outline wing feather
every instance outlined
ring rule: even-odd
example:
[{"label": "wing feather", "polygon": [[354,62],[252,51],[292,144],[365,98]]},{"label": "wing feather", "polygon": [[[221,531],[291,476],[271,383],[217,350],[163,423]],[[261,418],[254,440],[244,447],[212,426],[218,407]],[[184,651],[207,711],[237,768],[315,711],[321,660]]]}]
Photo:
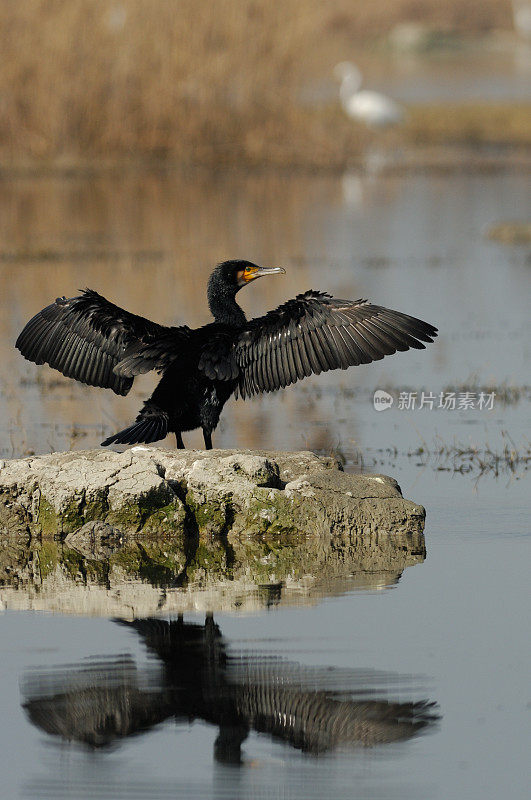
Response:
[{"label": "wing feather", "polygon": [[357,365],[370,363],[371,359],[363,340],[354,330],[349,331],[349,337],[351,344],[350,352],[352,359],[351,365]]},{"label": "wing feather", "polygon": [[168,331],[189,330],[166,328],[127,311],[113,304],[94,291],[85,289],[81,295],[70,299],[60,298],[36,314],[27,324],[17,339],[16,346],[27,359],[38,364],[47,363],[66,376],[90,385],[111,388],[116,394],[127,394],[132,384],[135,373],[121,374],[116,369],[128,350],[168,335]]},{"label": "wing feather", "polygon": [[277,343],[274,350],[275,354],[275,377],[278,376],[278,379],[281,385],[287,385],[288,381],[287,376],[284,370],[284,348],[280,348]]},{"label": "wing feather", "polygon": [[316,338],[320,343],[325,360],[325,364],[324,371],[330,370],[335,368],[335,362],[334,355],[331,349],[329,340],[323,328],[319,327],[315,331]]},{"label": "wing feather", "polygon": [[378,334],[380,338],[392,348],[403,351],[407,350],[409,346],[406,338],[401,333],[387,327],[380,322],[376,322],[372,319],[366,321],[366,326],[371,330]]},{"label": "wing feather", "polygon": [[297,333],[295,330],[292,339],[292,349],[294,357],[294,361],[296,366],[296,379],[298,380],[306,376],[305,375],[299,351],[298,343],[297,338]]},{"label": "wing feather", "polygon": [[277,353],[275,348],[269,349],[271,369],[270,370],[270,382],[271,388],[280,383],[281,383],[281,378],[278,370],[277,359],[276,357]]},{"label": "wing feather", "polygon": [[309,330],[303,333],[303,339],[305,350],[307,354],[311,369],[314,374],[321,374],[322,369],[316,350],[316,346],[318,343],[314,335],[311,339],[309,334],[314,332]]},{"label": "wing feather", "polygon": [[286,352],[290,384],[296,382],[297,378],[297,374],[294,356],[293,346],[293,342],[291,338],[289,330],[285,334],[286,346]]},{"label": "wing feather", "polygon": [[350,365],[349,351],[344,340],[339,327],[328,325],[327,328],[330,333],[330,335],[336,346],[337,362],[338,367],[345,369]]},{"label": "wing feather", "polygon": [[236,339],[234,346],[235,359],[238,369],[238,392],[244,397],[262,392],[273,391],[310,375],[330,370],[369,363],[394,353],[412,348],[421,349],[437,335],[437,329],[428,323],[400,312],[373,305],[364,300],[350,301],[333,298],[327,294],[309,290],[262,317],[250,321]]}]

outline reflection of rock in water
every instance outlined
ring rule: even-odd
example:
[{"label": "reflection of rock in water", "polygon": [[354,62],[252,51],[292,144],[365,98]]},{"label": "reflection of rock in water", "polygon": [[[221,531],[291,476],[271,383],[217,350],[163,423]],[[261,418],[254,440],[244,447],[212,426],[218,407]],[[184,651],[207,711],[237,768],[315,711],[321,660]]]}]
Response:
[{"label": "reflection of rock in water", "polygon": [[369,673],[305,667],[276,657],[254,654],[232,656],[218,626],[208,616],[205,625],[185,623],[182,618],[170,622],[148,619],[125,623],[141,636],[148,649],[160,661],[161,673],[137,669],[131,658],[124,657],[58,669],[50,673],[34,672],[26,676],[23,688],[25,709],[32,723],[49,734],[99,747],[146,730],[171,717],[179,721],[204,720],[220,728],[214,749],[217,760],[235,763],[241,760],[240,746],[251,730],[268,734],[304,751],[316,754],[341,746],[368,746],[406,740],[437,722],[435,703],[427,701],[393,702],[387,699],[385,689],[372,682]]},{"label": "reflection of rock in water", "polygon": [[[268,538],[242,541],[228,553],[217,541],[201,543],[186,565],[182,544],[169,541],[130,542],[111,557],[86,558],[79,550],[58,542],[30,543],[0,549],[0,604],[5,608],[45,610],[69,614],[115,616],[130,619],[162,612],[181,612],[213,609],[219,611],[235,609],[253,611],[274,605],[313,605],[325,597],[336,596],[358,589],[379,590],[397,584],[405,567],[421,563],[425,558],[423,534],[401,538],[402,550],[395,536],[396,549],[394,553],[376,548],[363,551],[357,538],[347,541],[306,540],[303,548],[298,541]],[[103,550],[110,545],[106,539]]]},{"label": "reflection of rock in water", "polygon": [[[45,534],[48,511],[55,527],[57,519],[39,496],[31,515],[38,527],[30,530],[23,514],[12,529],[13,510],[2,517],[2,509],[16,505],[4,491],[4,506],[0,503],[0,604],[7,608],[26,608],[111,616],[144,617],[163,611],[218,610],[240,607],[254,609],[274,603],[307,603],[357,587],[378,588],[396,583],[405,567],[420,563],[425,559],[424,508],[402,498],[396,482],[382,475],[348,476],[337,468],[335,461],[304,453],[277,456],[278,473],[264,453],[247,457],[224,455],[214,457],[230,467],[232,477],[209,484],[216,503],[192,502],[186,494],[189,511],[185,513],[184,529],[172,527],[166,519],[167,508],[154,512],[163,530],[127,533],[108,521],[75,519],[71,532]],[[283,490],[254,485],[242,475],[243,465],[251,463],[269,469]],[[205,479],[207,458],[189,453],[180,457]],[[250,511],[248,487],[263,499]],[[151,463],[153,480],[163,480]],[[270,493],[280,506],[268,506]]]}]

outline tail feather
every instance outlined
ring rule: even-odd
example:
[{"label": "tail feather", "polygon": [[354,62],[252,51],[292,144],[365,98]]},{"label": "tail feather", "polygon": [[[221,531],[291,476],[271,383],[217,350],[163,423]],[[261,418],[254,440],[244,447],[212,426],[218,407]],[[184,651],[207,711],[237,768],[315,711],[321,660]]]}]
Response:
[{"label": "tail feather", "polygon": [[123,430],[109,437],[100,444],[107,446],[111,444],[126,444],[151,443],[165,438],[168,432],[168,423],[169,421],[167,413],[151,406],[144,409],[139,415],[135,423]]}]

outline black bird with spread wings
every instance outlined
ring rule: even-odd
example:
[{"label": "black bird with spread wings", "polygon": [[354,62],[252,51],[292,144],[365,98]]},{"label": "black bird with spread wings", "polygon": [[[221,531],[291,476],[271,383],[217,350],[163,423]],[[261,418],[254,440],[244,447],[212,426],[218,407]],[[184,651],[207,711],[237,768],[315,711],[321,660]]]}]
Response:
[{"label": "black bird with spread wings", "polygon": [[309,290],[262,316],[248,321],[235,298],[241,288],[261,276],[286,272],[282,267],[265,268],[243,260],[231,260],[217,266],[209,279],[207,297],[214,322],[194,330],[187,326],[165,327],[119,308],[94,291],[86,289],[78,298],[60,298],[33,317],[18,337],[16,346],[27,359],[38,364],[47,363],[66,376],[92,386],[108,388],[121,395],[127,394],[136,375],[156,370],[163,376],[150,399],[145,402],[134,424],[105,440],[102,445],[148,443],[163,439],[170,432],[175,432],[178,447],[183,448],[182,432],[202,427],[206,449],[212,448],[211,434],[217,425],[224,404],[233,393],[243,398],[285,387],[305,377],[330,370],[368,363],[410,348],[422,349],[437,336],[437,328],[416,318],[360,300],[354,301],[336,299],[325,293]]}]

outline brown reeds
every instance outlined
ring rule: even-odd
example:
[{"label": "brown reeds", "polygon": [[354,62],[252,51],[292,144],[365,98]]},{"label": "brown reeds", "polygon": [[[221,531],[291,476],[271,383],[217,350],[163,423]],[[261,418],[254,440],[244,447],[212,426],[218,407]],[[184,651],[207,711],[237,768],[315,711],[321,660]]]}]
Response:
[{"label": "brown reeds", "polygon": [[221,163],[239,158],[249,162],[296,163],[300,161],[332,165],[359,151],[367,134],[344,119],[338,108],[314,110],[297,101],[302,86],[317,75],[328,76],[335,61],[350,56],[354,46],[370,37],[385,35],[397,22],[411,19],[464,33],[511,25],[509,0],[456,0],[443,4],[436,0],[375,0],[370,5],[358,0],[283,0],[282,4],[263,0],[20,0],[0,4],[0,161],[31,159],[75,161],[81,158],[169,157],[190,162]]},{"label": "brown reeds", "polygon": [[528,146],[531,142],[531,109],[528,103],[475,103],[424,105],[411,109],[405,133],[412,144],[435,145],[458,144],[472,146],[477,145],[489,145],[510,144],[514,146]]}]

